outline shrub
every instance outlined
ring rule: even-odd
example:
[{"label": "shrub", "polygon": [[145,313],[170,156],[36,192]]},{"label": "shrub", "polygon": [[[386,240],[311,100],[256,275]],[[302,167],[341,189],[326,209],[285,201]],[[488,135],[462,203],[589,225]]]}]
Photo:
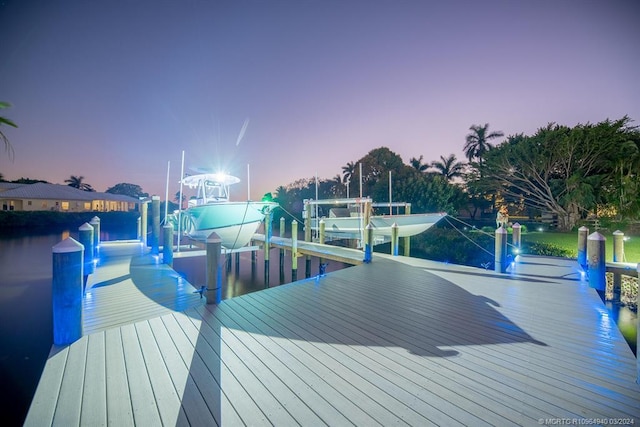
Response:
[{"label": "shrub", "polygon": [[528,254],[534,255],[549,256],[564,257],[569,258],[578,256],[573,251],[569,250],[558,245],[549,243],[531,242],[523,242],[522,252]]}]

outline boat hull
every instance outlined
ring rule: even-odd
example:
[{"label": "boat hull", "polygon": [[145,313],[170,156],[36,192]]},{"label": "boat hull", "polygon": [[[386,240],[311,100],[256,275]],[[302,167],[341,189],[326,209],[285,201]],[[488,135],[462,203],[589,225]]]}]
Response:
[{"label": "boat hull", "polygon": [[[392,234],[392,225],[398,224],[398,237],[409,237],[422,233],[446,216],[446,213],[427,213],[428,214],[393,215],[371,216],[370,221],[373,228],[374,241],[377,243],[389,242]],[[355,239],[360,239],[362,236],[363,222],[361,217],[336,217],[322,218],[325,224],[325,236],[336,238]],[[316,229],[315,224],[312,228]]]},{"label": "boat hull", "polygon": [[278,204],[271,202],[223,202],[190,207],[185,213],[187,219],[185,231],[188,236],[196,240],[205,241],[213,231],[222,241],[222,246],[228,249],[236,249],[247,245],[263,220],[266,212],[275,208]]}]

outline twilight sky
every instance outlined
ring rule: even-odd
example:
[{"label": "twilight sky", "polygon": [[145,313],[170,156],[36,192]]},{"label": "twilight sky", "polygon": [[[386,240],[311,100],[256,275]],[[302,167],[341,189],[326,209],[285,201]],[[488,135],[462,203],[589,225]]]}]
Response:
[{"label": "twilight sky", "polygon": [[[19,124],[19,129],[3,128],[15,148],[14,162],[0,151],[0,172],[9,180],[27,176],[61,184],[71,175],[80,175],[99,192],[122,181],[138,184],[147,192],[164,196],[168,160],[171,164],[170,195],[178,191],[181,151],[186,150],[185,172],[193,173],[192,168],[221,167],[244,180],[233,189],[237,199],[246,197],[247,164],[251,164],[251,198],[256,199],[280,186],[305,177],[333,178],[348,161],[356,161],[371,150],[385,145],[405,160],[424,155],[426,163],[453,153],[463,160],[462,148],[470,125],[490,123],[490,130],[530,134],[551,121],[571,126],[626,115],[640,121],[640,3],[636,1],[547,0],[457,1],[402,0],[250,1],[188,0],[0,0],[0,100],[14,105],[1,113]],[[239,143],[238,138],[248,118],[248,125]]]}]

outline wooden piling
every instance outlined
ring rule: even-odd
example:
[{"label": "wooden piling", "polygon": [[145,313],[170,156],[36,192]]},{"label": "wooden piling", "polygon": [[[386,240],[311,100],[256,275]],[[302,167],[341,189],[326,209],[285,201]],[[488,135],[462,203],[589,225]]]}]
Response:
[{"label": "wooden piling", "polygon": [[93,245],[94,243],[94,239],[93,235],[94,229],[89,223],[85,223],[78,228],[79,234],[79,243],[83,245],[84,249],[83,256],[83,278],[85,286],[87,281],[88,275],[94,273],[94,257],[93,259],[94,249]]},{"label": "wooden piling", "polygon": [[292,239],[292,247],[291,251],[292,259],[292,282],[297,280],[298,264],[298,222],[294,219],[292,222],[292,233],[291,231]]},{"label": "wooden piling", "polygon": [[589,228],[583,226],[578,229],[578,253],[577,260],[579,265],[585,270],[588,266],[587,257],[587,237],[589,233]]},{"label": "wooden piling", "polygon": [[[284,274],[284,269],[285,249],[281,248],[279,253],[280,255],[279,261],[279,265],[280,275],[283,276]],[[286,225],[284,216],[280,218],[279,231],[279,237],[284,237],[286,229]]]},{"label": "wooden piling", "polygon": [[[624,234],[621,230],[617,230],[612,233],[613,235],[613,262],[624,262]],[[621,289],[622,275],[616,272],[613,272],[613,290],[614,300],[620,301]]]},{"label": "wooden piling", "polygon": [[94,258],[98,258],[99,254],[99,248],[101,237],[100,235],[101,231],[100,223],[100,219],[98,216],[94,216],[90,221],[89,224],[93,227],[94,231],[93,235],[94,237]]},{"label": "wooden piling", "polygon": [[222,258],[221,253],[222,249],[221,240],[215,232],[212,232],[208,237],[206,243],[206,292],[206,300],[207,304],[219,304],[221,300],[222,277],[221,258]]},{"label": "wooden piling", "polygon": [[265,214],[264,223],[265,231],[264,254],[264,278],[265,288],[269,288],[269,278],[270,256],[270,242],[272,234],[271,214],[268,210]]},{"label": "wooden piling", "polygon": [[399,248],[398,250],[399,239],[398,235],[399,231],[399,228],[397,223],[393,223],[391,227],[391,255],[394,256],[398,256]]},{"label": "wooden piling", "polygon": [[512,225],[512,244],[514,248],[514,253],[517,254],[520,252],[521,246],[521,225],[517,222]]},{"label": "wooden piling", "polygon": [[[404,240],[403,256],[409,257],[410,255],[410,236],[407,236],[403,238]],[[410,216],[411,212],[411,205],[412,204],[408,203],[405,206],[405,214]]]},{"label": "wooden piling", "polygon": [[53,342],[57,345],[68,345],[82,337],[83,331],[82,311],[84,248],[79,242],[70,237],[52,247],[52,264],[53,268],[52,285],[53,329]]},{"label": "wooden piling", "polygon": [[587,241],[588,276],[589,286],[600,292],[604,292],[606,288],[606,281],[605,244],[606,238],[598,232],[595,232],[588,236]]},{"label": "wooden piling", "polygon": [[495,232],[495,247],[494,272],[505,273],[508,267],[507,262],[507,231],[501,225]]},{"label": "wooden piling", "polygon": [[373,226],[369,223],[365,228],[365,233],[364,256],[363,263],[372,263],[373,241]]},{"label": "wooden piling", "polygon": [[[305,223],[304,229],[305,235],[305,241],[310,243],[312,239],[311,228],[311,215],[312,211],[310,203],[306,203],[305,206],[305,219],[304,217]],[[305,261],[305,278],[309,278],[311,275],[311,256],[306,254]]]},{"label": "wooden piling", "polygon": [[143,244],[143,247],[147,247],[148,242],[147,238],[148,218],[148,202],[144,200],[141,204],[141,208],[140,231],[140,238]]},{"label": "wooden piling", "polygon": [[152,198],[152,243],[151,245],[153,254],[159,254],[160,225],[160,197],[155,195]]},{"label": "wooden piling", "polygon": [[[319,243],[321,244],[325,244],[325,230],[326,224],[324,220],[325,219],[321,219],[319,223]],[[319,259],[319,275],[323,275],[324,273],[323,268],[324,260],[321,256]]]},{"label": "wooden piling", "polygon": [[163,225],[163,263],[173,267],[173,227],[171,223]]}]

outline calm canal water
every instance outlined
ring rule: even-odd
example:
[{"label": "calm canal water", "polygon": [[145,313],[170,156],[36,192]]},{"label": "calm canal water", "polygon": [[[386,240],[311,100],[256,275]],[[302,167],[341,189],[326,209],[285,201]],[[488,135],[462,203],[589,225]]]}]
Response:
[{"label": "calm canal water", "polygon": [[[77,232],[62,232],[38,235],[30,234],[0,235],[0,406],[3,416],[3,425],[22,425],[52,344],[52,323],[51,290],[52,261],[51,248],[69,236],[77,238]],[[240,253],[240,268],[237,269],[234,255],[230,270],[225,270],[223,277],[223,299],[229,298],[265,288],[264,281],[264,260],[260,252],[253,267],[250,252]],[[205,283],[205,257],[175,259],[174,268],[197,288]],[[635,351],[636,323],[637,314],[624,307],[620,307],[608,302],[607,306]],[[278,251],[272,250],[270,265],[270,287],[291,281],[291,257],[285,257],[284,278],[280,274]],[[112,232],[102,230],[102,240],[130,239],[135,237],[135,229]],[[305,258],[299,258],[298,280],[305,278]],[[326,272],[338,270],[346,267],[343,263],[329,262]],[[314,257],[310,271],[311,276],[317,275],[319,270],[318,259]]]}]

